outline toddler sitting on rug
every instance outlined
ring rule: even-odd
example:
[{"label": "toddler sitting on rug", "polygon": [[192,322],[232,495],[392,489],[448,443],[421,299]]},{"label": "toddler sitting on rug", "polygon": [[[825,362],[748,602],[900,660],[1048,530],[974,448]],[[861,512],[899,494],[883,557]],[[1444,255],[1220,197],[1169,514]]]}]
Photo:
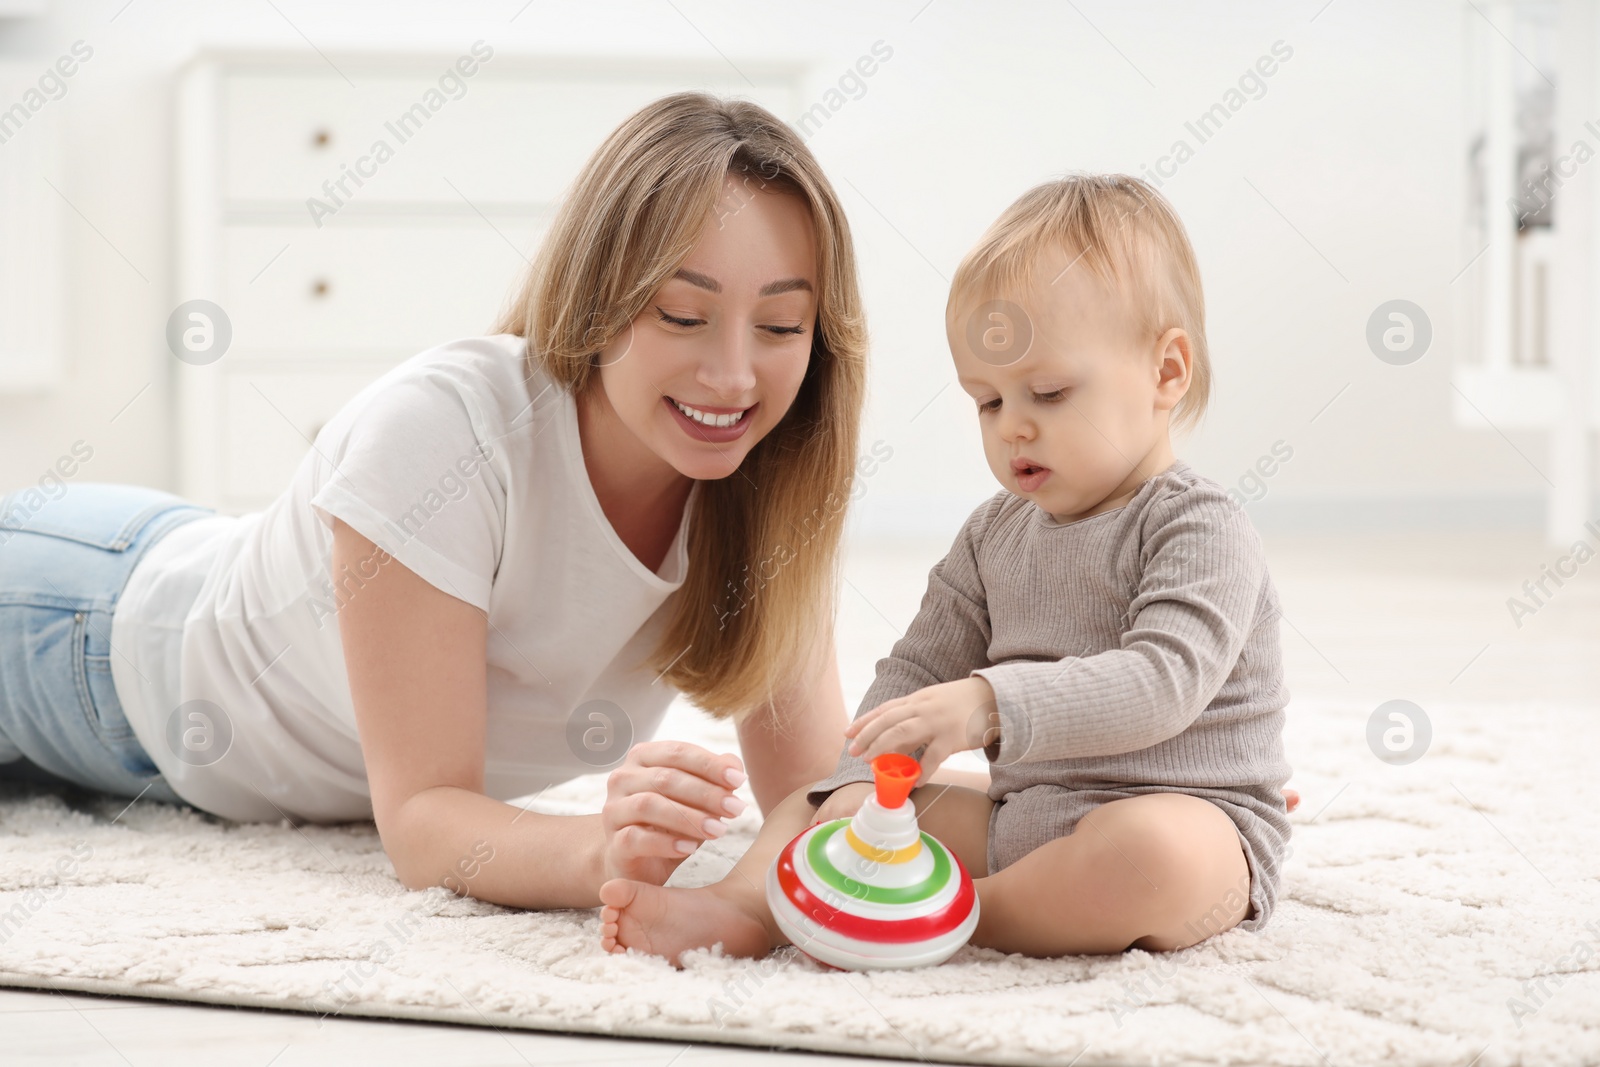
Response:
[{"label": "toddler sitting on rug", "polygon": [[600,887],[602,944],[668,957],[721,942],[729,955],[760,956],[789,941],[771,917],[764,893],[766,871],[785,844],[815,822],[852,815],[873,788],[869,760],[891,750],[919,756],[923,782],[953,752],[982,748],[993,775],[988,793],[956,785],[921,784],[911,794],[922,829],[949,846],[975,878],[981,914],[970,944],[1033,956],[1180,949],[1233,927],[1259,931],[1272,914],[1290,830],[1282,787],[1289,774],[1281,738],[1287,699],[1279,648],[1278,601],[1258,536],[1241,507],[1219,484],[1174,457],[1168,427],[1202,415],[1211,383],[1201,282],[1186,230],[1165,198],[1138,178],[1073,176],[1036,187],[1011,205],[958,267],[948,300],[946,329],[959,382],[975,403],[986,459],[1003,489],[974,511],[931,574],[919,612],[878,668],[834,775],[786,798],[767,818],[756,842],[721,882],[688,890],[614,878]]}]

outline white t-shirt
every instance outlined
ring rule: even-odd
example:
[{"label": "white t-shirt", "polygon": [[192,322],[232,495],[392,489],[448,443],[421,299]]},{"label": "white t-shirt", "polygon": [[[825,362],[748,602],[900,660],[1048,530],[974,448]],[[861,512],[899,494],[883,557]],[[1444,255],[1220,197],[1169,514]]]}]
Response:
[{"label": "white t-shirt", "polygon": [[[540,370],[524,381],[524,339],[501,335],[459,340],[417,354],[368,385],[325,425],[285,491],[263,511],[193,520],[159,539],[135,567],[112,616],[113,680],[134,732],[178,795],[203,810],[240,821],[367,819],[372,810],[335,611],[360,591],[362,575],[347,572],[336,588],[331,573],[332,515],[342,519],[427,582],[488,613],[485,793],[505,801],[620,762],[630,742],[650,739],[678,691],[647,665],[632,666],[652,650],[686,572],[688,527],[700,483],[694,485],[676,535],[658,572],[649,571],[622,542],[600,508],[582,457],[574,397]],[[462,715],[460,708],[439,707],[439,716]]]}]

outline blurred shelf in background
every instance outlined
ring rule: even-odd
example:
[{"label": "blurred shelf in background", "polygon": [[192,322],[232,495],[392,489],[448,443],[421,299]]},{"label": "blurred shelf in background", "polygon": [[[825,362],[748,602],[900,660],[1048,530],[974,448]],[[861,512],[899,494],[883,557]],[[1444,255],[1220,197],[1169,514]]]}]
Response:
[{"label": "blurred shelf in background", "polygon": [[[0,316],[0,395],[45,392],[63,383],[62,331],[63,261],[63,178],[58,169],[60,111],[49,107],[53,99],[40,86],[41,70],[48,72],[48,63],[0,62],[0,293],[5,293],[5,311]],[[0,17],[13,12],[0,0]]]},{"label": "blurred shelf in background", "polygon": [[[406,358],[450,339],[485,334],[519,286],[560,197],[594,149],[628,115],[651,99],[690,87],[751,98],[784,116],[797,113],[800,68],[793,65],[606,58],[593,60],[512,56],[464,43],[458,53],[406,54],[205,53],[179,76],[176,174],[177,264],[174,309],[192,300],[210,301],[224,314],[232,340],[215,360],[174,361],[179,493],[232,514],[262,508],[284,489],[323,425],[361,388]],[[222,326],[207,312],[195,325],[204,333]]]}]

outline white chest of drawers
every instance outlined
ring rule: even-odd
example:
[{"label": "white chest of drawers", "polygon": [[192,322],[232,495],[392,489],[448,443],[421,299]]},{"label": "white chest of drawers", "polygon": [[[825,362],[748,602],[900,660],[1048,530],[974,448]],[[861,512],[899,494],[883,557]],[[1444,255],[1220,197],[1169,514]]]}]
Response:
[{"label": "white chest of drawers", "polygon": [[0,398],[12,393],[39,393],[63,385],[61,313],[64,301],[63,238],[64,195],[51,180],[62,182],[59,163],[59,106],[40,89],[40,79],[58,74],[54,65],[0,61],[0,295]]},{"label": "white chest of drawers", "polygon": [[485,332],[520,281],[560,196],[594,148],[628,113],[657,96],[693,88],[754,99],[784,118],[798,114],[799,69],[791,66],[638,60],[534,59],[463,40],[458,49],[427,55],[210,53],[185,68],[177,91],[175,307],[192,300],[210,300],[226,314],[232,337],[223,355],[209,362],[173,359],[180,494],[233,515],[263,507],[282,491],[323,424],[361,387],[408,356],[446,340]]}]

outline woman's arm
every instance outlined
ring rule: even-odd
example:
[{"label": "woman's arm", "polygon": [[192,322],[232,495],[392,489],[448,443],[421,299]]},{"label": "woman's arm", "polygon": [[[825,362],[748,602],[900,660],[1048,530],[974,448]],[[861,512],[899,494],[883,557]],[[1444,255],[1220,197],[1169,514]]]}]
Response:
[{"label": "woman's arm", "polygon": [[411,890],[441,884],[489,901],[524,908],[597,907],[605,841],[600,815],[556,816],[527,811],[483,795],[483,765],[487,720],[486,617],[479,609],[432,586],[342,521],[334,521],[333,574],[363,576],[337,613],[377,830],[398,877]]},{"label": "woman's arm", "polygon": [[[849,720],[843,700],[834,641],[830,633],[821,667],[806,676],[809,683],[778,708],[771,705],[741,721],[738,728],[742,756],[749,772],[751,788],[764,815],[792,791],[833,774],[846,739],[843,731]],[[928,779],[986,791],[991,780],[987,772],[965,771],[942,766]],[[782,731],[776,723],[787,719],[788,729]]]},{"label": "woman's arm", "polygon": [[626,877],[662,885],[687,854],[711,837],[706,821],[729,817],[722,803],[734,793],[724,774],[739,761],[684,742],[654,741],[635,744],[608,776],[605,806],[597,815],[546,815],[503,803],[483,794],[483,766],[487,719],[486,619],[481,610],[431,585],[343,522],[335,520],[334,573],[358,576],[339,611],[341,635],[377,829],[400,881],[411,889],[439,885],[492,902],[523,908],[597,907],[599,886],[608,878]]},{"label": "woman's arm", "polygon": [[845,738],[843,731],[849,720],[843,699],[832,632],[824,639],[824,650],[815,668],[806,672],[795,691],[740,720],[737,728],[742,755],[757,802],[764,815],[769,813],[790,793],[832,773]]}]

